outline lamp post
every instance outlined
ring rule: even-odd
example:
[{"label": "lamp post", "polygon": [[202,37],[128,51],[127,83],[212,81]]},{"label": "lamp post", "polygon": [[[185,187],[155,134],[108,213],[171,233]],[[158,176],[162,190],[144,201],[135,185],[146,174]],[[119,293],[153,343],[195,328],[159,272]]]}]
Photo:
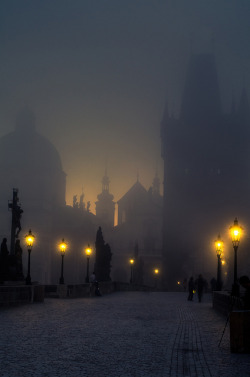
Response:
[{"label": "lamp post", "polygon": [[217,280],[216,287],[217,291],[221,291],[222,286],[221,273],[221,256],[223,248],[223,240],[222,242],[221,238],[219,234],[218,237],[216,241],[215,242],[215,246],[218,260],[217,273]]},{"label": "lamp post", "polygon": [[67,245],[64,240],[64,239],[63,237],[62,241],[59,246],[61,254],[62,259],[61,260],[61,276],[59,280],[59,284],[64,284],[64,277],[63,273],[64,269],[64,256],[66,251]]},{"label": "lamp post", "polygon": [[229,228],[231,235],[232,242],[234,250],[234,281],[232,287],[232,293],[231,291],[232,296],[240,297],[239,296],[239,286],[237,280],[237,252],[240,241],[241,234],[243,229],[241,226],[239,226],[237,218],[235,218],[233,226],[232,226]]},{"label": "lamp post", "polygon": [[26,245],[27,245],[28,255],[28,270],[26,280],[26,285],[31,285],[30,267],[30,256],[33,244],[35,238],[30,229],[29,232],[25,237]]},{"label": "lamp post", "polygon": [[133,281],[133,271],[134,259],[130,259],[131,271],[130,282],[132,285]]},{"label": "lamp post", "polygon": [[155,281],[155,287],[157,290],[158,280],[159,269],[157,268],[154,269]]},{"label": "lamp post", "polygon": [[89,283],[89,264],[90,256],[92,252],[92,250],[89,244],[88,243],[88,247],[85,250],[85,251],[87,258],[87,267],[86,280],[85,278],[86,283]]}]

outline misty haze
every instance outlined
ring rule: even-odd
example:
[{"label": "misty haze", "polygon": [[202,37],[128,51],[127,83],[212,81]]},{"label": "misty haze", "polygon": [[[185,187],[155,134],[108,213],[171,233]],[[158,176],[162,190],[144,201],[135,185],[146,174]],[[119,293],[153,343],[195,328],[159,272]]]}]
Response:
[{"label": "misty haze", "polygon": [[[156,293],[152,298],[157,306],[167,292],[173,312],[181,304],[171,292],[181,293],[187,309],[190,301],[211,303],[213,291],[222,291],[238,299],[249,287],[240,284],[239,277],[250,276],[249,240],[250,224],[250,111],[249,103],[250,69],[250,3],[246,0],[235,1],[165,0],[110,0],[104,1],[82,0],[9,0],[1,0],[0,5],[1,86],[0,139],[0,289],[10,285],[31,286],[32,300],[43,295],[52,298],[72,298],[101,296],[114,291],[144,291]],[[133,298],[127,293],[128,306],[134,304]],[[194,375],[189,368],[186,375]],[[138,318],[142,315],[138,308]]]}]

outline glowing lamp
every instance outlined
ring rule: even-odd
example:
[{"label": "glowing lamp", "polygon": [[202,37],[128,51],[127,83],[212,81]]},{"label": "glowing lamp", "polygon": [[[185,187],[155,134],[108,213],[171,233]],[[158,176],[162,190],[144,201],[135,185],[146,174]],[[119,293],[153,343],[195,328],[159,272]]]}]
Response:
[{"label": "glowing lamp", "polygon": [[61,263],[61,276],[59,280],[59,284],[64,284],[64,274],[63,276],[64,268],[64,256],[66,251],[67,245],[63,238],[61,243],[59,244],[59,248],[61,252],[61,258],[62,256]]},{"label": "glowing lamp", "polygon": [[90,256],[92,252],[92,250],[89,244],[88,245],[86,249],[85,248],[85,253],[87,257],[87,270],[85,282],[88,283],[89,283],[89,264]]},{"label": "glowing lamp", "polygon": [[217,254],[218,257],[220,257],[222,253],[223,247],[223,240],[222,242],[221,238],[219,234],[218,237],[216,241],[215,242],[215,247]]},{"label": "glowing lamp", "polygon": [[86,247],[85,251],[87,258],[89,258],[92,252],[92,250],[89,244],[88,243],[87,249]]},{"label": "glowing lamp", "polygon": [[63,237],[62,241],[59,246],[61,253],[61,255],[65,255],[66,250],[67,246],[67,245],[64,240],[64,239]]},{"label": "glowing lamp", "polygon": [[30,229],[29,232],[25,237],[25,239],[28,251],[28,270],[26,279],[26,283],[27,285],[31,285],[30,265],[30,258],[31,252],[35,237],[32,233]]},{"label": "glowing lamp", "polygon": [[233,226],[232,226],[229,228],[231,235],[232,242],[234,247],[238,247],[240,242],[240,239],[242,234],[243,228],[240,226],[239,226],[237,218],[235,218]]},{"label": "glowing lamp", "polygon": [[233,226],[232,226],[229,228],[231,235],[232,242],[234,250],[234,281],[232,287],[232,293],[231,291],[232,296],[239,297],[240,294],[239,287],[237,280],[237,252],[240,241],[241,236],[243,229],[241,226],[239,226],[237,218],[235,218]]},{"label": "glowing lamp", "polygon": [[25,239],[28,250],[31,250],[34,242],[35,237],[34,236],[31,231],[30,229],[29,232],[25,237]]},{"label": "glowing lamp", "polygon": [[221,256],[223,248],[223,242],[221,239],[220,234],[219,234],[217,239],[215,242],[215,247],[218,259],[217,275],[216,290],[221,291],[222,287],[221,272]]},{"label": "glowing lamp", "polygon": [[133,281],[133,266],[135,261],[132,257],[129,262],[130,262],[131,268],[130,282],[132,285]]}]

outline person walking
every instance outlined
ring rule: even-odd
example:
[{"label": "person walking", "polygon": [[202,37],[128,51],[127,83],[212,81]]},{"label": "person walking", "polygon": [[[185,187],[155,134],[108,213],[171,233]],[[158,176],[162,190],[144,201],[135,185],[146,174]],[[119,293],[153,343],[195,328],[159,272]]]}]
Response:
[{"label": "person walking", "polygon": [[201,274],[198,277],[198,279],[196,281],[198,296],[198,301],[201,302],[203,294],[204,287],[205,283],[203,278]]}]

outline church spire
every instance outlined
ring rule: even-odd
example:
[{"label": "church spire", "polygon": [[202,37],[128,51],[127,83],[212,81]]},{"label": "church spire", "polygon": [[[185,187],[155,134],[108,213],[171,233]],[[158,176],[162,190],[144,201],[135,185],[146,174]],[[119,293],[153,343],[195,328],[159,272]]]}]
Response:
[{"label": "church spire", "polygon": [[102,192],[106,192],[109,193],[109,186],[110,180],[107,174],[107,168],[105,168],[105,172],[102,180]]},{"label": "church spire", "polygon": [[95,202],[96,206],[96,215],[99,220],[101,225],[109,225],[110,227],[114,226],[114,220],[115,204],[113,201],[114,196],[113,195],[109,193],[109,186],[110,180],[107,173],[107,168],[105,168],[105,172],[103,177],[102,180],[102,190],[101,194],[97,195],[97,199],[99,199]]}]

